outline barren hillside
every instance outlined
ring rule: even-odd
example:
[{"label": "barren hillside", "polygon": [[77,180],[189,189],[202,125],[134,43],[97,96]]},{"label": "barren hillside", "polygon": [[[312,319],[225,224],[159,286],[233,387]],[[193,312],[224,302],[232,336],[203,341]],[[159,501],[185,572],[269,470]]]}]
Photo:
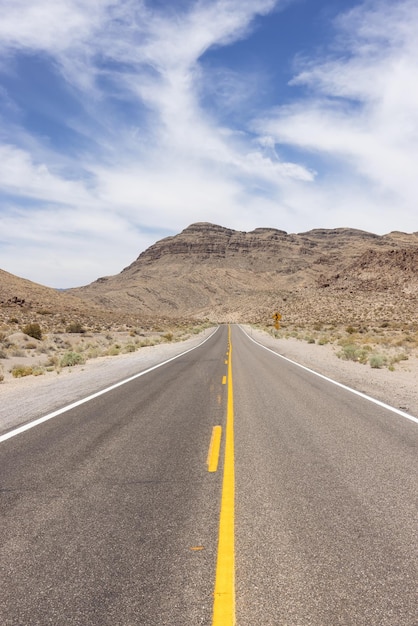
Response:
[{"label": "barren hillside", "polygon": [[278,229],[260,228],[250,232],[241,232],[206,223],[198,223],[190,226],[179,234],[156,242],[118,275],[101,278],[89,285],[68,292],[103,308],[147,315],[204,318],[220,321],[265,322],[279,308],[287,321],[294,324],[373,322],[392,318],[407,323],[415,321],[418,301],[418,233],[409,234],[396,232],[381,236],[354,229],[318,229],[298,234],[289,234]]},{"label": "barren hillside", "polygon": [[[96,303],[90,299],[85,299],[44,286],[0,270],[0,334],[4,331],[18,330],[28,323],[38,323],[43,331],[62,332],[71,325],[77,324],[90,330],[121,329],[132,327],[148,329],[158,324],[164,325],[168,320],[160,316],[150,317],[125,308],[107,308]],[[181,321],[173,320],[173,322],[180,324]]]}]

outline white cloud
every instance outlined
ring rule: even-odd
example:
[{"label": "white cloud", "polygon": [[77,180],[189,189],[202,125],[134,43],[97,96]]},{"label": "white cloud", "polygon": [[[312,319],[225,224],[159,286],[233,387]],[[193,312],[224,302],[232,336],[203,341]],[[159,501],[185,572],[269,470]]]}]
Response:
[{"label": "white cloud", "polygon": [[[375,219],[379,231],[395,219],[381,221],[382,212],[389,213],[389,207],[398,211],[398,218],[416,228],[416,199],[418,195],[418,178],[416,174],[416,164],[418,160],[418,86],[416,79],[418,68],[418,43],[416,36],[418,25],[418,4],[407,1],[394,4],[386,2],[369,2],[340,17],[336,24],[339,30],[336,49],[330,58],[310,62],[292,82],[297,85],[309,87],[309,94],[299,102],[274,110],[257,123],[257,129],[271,136],[278,143],[287,144],[334,161],[334,168],[342,183],[340,188],[350,195],[350,188],[363,190],[362,206],[368,206],[370,223]],[[332,181],[328,179],[326,192],[332,192]],[[336,198],[336,215],[342,200]],[[322,182],[317,180],[317,188],[321,188]]]},{"label": "white cloud", "polygon": [[95,2],[89,2],[90,8],[86,11],[86,4],[75,0],[56,0],[52,3],[47,0],[38,0],[34,2],[27,0],[0,0],[0,9],[2,16],[0,23],[0,41],[3,48],[31,50],[39,50],[53,53],[67,48],[74,44],[74,41],[86,39],[93,31],[95,20],[90,18],[98,15],[100,3]]},{"label": "white cloud", "polygon": [[[252,128],[227,126],[216,108],[204,108],[205,90],[216,89],[216,77],[199,62],[205,51],[248,37],[254,19],[284,4],[274,0],[203,0],[177,12],[169,5],[159,12],[140,0],[0,0],[0,49],[8,72],[14,71],[10,59],[21,54],[37,54],[50,63],[77,96],[84,115],[61,121],[86,139],[76,158],[55,150],[51,144],[22,127],[2,132],[0,186],[11,196],[22,199],[4,206],[1,230],[15,248],[14,256],[0,255],[0,267],[27,276],[15,242],[33,259],[44,244],[44,258],[66,261],[39,264],[38,281],[59,286],[86,283],[100,275],[118,271],[155,240],[157,233],[175,232],[194,221],[211,221],[241,229],[272,225],[292,232],[317,227],[352,226],[385,233],[401,221],[405,230],[416,230],[418,134],[418,39],[418,8],[415,2],[366,2],[336,19],[336,38],[328,55],[301,64],[292,84],[306,91],[297,101],[265,112],[252,122]],[[246,102],[242,76],[221,72],[224,103],[232,110]],[[131,116],[114,115],[114,99],[130,106]],[[9,109],[15,105],[8,91],[0,92]],[[88,265],[72,263],[73,256],[90,258]],[[244,74],[252,91],[257,77]],[[19,263],[14,270],[9,263],[10,257]]]},{"label": "white cloud", "polygon": [[42,200],[65,204],[83,203],[87,205],[91,204],[91,197],[80,182],[69,180],[53,174],[44,163],[34,163],[30,154],[14,146],[6,145],[0,145],[0,188],[9,194]]}]

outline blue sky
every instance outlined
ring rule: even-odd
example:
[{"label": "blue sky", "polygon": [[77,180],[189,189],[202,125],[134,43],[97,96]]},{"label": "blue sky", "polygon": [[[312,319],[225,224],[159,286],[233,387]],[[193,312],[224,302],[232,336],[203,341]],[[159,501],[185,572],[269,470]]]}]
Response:
[{"label": "blue sky", "polygon": [[418,232],[418,6],[415,0],[369,0],[175,0],[167,1],[105,0],[0,0],[0,268],[43,284],[62,288],[86,284],[101,276],[118,273],[156,240],[177,233],[195,221],[208,221],[243,231],[266,225],[292,232],[347,226],[382,234],[395,230]]}]

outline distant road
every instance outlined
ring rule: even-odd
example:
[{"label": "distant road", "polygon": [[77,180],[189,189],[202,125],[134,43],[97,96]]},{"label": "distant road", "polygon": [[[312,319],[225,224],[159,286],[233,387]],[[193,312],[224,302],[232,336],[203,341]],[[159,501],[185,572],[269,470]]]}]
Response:
[{"label": "distant road", "polygon": [[[0,443],[1,524],[0,529],[0,625],[103,626],[164,625],[265,626],[412,626],[417,624],[417,583],[418,425],[330,383],[278,357],[252,342],[238,326],[222,327],[201,346],[144,375],[41,424]],[[216,445],[208,456],[214,426],[222,426],[218,471],[208,472],[207,459],[216,457]]]}]

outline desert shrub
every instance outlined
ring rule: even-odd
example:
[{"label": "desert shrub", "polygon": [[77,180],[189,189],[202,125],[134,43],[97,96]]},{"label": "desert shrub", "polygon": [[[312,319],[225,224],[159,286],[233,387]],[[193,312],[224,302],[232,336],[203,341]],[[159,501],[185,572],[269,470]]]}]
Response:
[{"label": "desert shrub", "polygon": [[10,317],[12,318],[9,318],[8,322],[11,324],[15,324],[19,323],[19,322],[18,318],[14,317]]},{"label": "desert shrub", "polygon": [[124,352],[129,353],[137,351],[135,345],[131,344],[127,344],[124,348]]},{"label": "desert shrub", "polygon": [[396,363],[401,361],[408,360],[409,358],[409,357],[406,353],[402,353],[392,357],[391,360],[392,363]]},{"label": "desert shrub", "polygon": [[171,342],[173,339],[173,334],[172,332],[168,332],[164,334],[163,337],[166,340],[164,341]]},{"label": "desert shrub", "polygon": [[140,347],[144,347],[153,346],[157,344],[158,342],[157,338],[155,337],[153,338],[146,338],[140,341],[139,344]]},{"label": "desert shrub", "polygon": [[39,324],[37,323],[30,323],[23,327],[22,331],[27,335],[36,339],[41,340],[42,338],[42,332]]},{"label": "desert shrub", "polygon": [[346,328],[346,332],[349,334],[352,334],[356,332],[356,329],[352,326],[351,325]]},{"label": "desert shrub", "polygon": [[31,366],[19,365],[15,365],[11,370],[12,375],[14,378],[18,378],[28,376],[33,374],[33,369]]},{"label": "desert shrub", "polygon": [[110,356],[116,356],[120,354],[120,346],[117,344],[115,344],[108,349],[107,354]]},{"label": "desert shrub", "polygon": [[79,322],[72,322],[67,326],[66,331],[68,333],[84,333],[86,332],[81,323]]},{"label": "desert shrub", "polygon": [[370,362],[370,367],[373,368],[379,369],[385,365],[387,361],[386,357],[384,355],[376,354],[371,356],[370,355],[369,364]]},{"label": "desert shrub", "polygon": [[329,343],[329,342],[328,338],[324,337],[320,337],[318,340],[318,345],[325,345]]},{"label": "desert shrub", "polygon": [[4,375],[2,367],[0,367],[0,381],[1,383],[4,379]]},{"label": "desert shrub", "polygon": [[358,362],[362,364],[366,364],[368,360],[370,352],[372,348],[369,346],[363,346],[363,347],[359,349],[358,358],[357,357]]},{"label": "desert shrub", "polygon": [[363,346],[361,347],[354,344],[347,344],[343,346],[341,351],[337,353],[338,357],[344,360],[350,360],[364,364],[367,363],[368,357],[371,349],[370,346]]},{"label": "desert shrub", "polygon": [[60,362],[61,367],[69,367],[84,363],[85,361],[84,357],[79,353],[69,351],[64,354]]},{"label": "desert shrub", "polygon": [[346,360],[350,360],[357,361],[358,348],[356,345],[352,344],[348,344],[342,347],[344,348],[339,352],[337,354],[338,357],[343,359]]}]

